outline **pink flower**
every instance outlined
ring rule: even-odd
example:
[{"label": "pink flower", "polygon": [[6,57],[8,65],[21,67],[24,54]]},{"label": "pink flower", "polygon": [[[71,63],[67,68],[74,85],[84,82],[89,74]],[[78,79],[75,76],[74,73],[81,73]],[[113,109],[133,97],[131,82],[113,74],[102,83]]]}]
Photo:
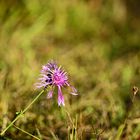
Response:
[{"label": "pink flower", "polygon": [[74,95],[79,95],[77,94],[77,90],[69,84],[67,72],[64,71],[61,67],[61,66],[58,67],[56,63],[54,61],[50,61],[49,63],[43,66],[42,65],[41,76],[39,79],[39,81],[40,82],[36,83],[36,88],[44,88],[44,89],[48,87],[49,86],[51,87],[50,91],[48,93],[47,98],[52,98],[54,89],[56,86],[58,90],[58,104],[59,106],[63,105],[63,106],[65,105],[64,101],[64,97],[62,93],[62,87],[70,87],[72,92],[70,93]]}]

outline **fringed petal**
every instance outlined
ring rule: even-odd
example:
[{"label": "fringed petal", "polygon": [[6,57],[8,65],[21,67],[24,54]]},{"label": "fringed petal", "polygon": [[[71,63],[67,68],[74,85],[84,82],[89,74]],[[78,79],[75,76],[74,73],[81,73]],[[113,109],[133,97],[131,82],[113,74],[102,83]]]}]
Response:
[{"label": "fringed petal", "polygon": [[76,87],[75,89],[72,85],[71,88],[72,91],[69,93],[73,95],[78,95],[77,92]]},{"label": "fringed petal", "polygon": [[62,87],[58,86],[58,105],[60,106],[62,106],[60,105],[65,106],[64,99],[64,98],[62,94],[61,88]]},{"label": "fringed petal", "polygon": [[53,90],[50,90],[47,95],[47,99],[48,99],[52,98],[53,94]]}]

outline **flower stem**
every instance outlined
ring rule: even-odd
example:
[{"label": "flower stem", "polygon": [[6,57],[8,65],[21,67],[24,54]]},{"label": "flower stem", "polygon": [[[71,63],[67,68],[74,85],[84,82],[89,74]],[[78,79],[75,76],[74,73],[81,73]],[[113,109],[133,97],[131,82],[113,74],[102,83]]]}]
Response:
[{"label": "flower stem", "polygon": [[44,92],[44,90],[42,90],[33,100],[23,111],[21,111],[19,115],[6,127],[0,134],[1,136],[4,135],[7,130],[20,118],[30,107]]},{"label": "flower stem", "polygon": [[18,127],[13,124],[13,126],[17,129],[30,136],[38,140],[42,140],[41,139],[35,136],[24,130]]}]

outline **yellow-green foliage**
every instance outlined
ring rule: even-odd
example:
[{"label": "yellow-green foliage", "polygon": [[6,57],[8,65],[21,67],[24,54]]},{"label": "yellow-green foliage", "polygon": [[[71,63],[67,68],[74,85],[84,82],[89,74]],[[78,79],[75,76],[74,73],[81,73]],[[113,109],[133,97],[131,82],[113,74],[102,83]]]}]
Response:
[{"label": "yellow-green foliage", "polygon": [[[41,97],[23,117],[14,124],[30,133],[39,137],[44,140],[53,139],[92,139],[92,140],[100,138],[114,140],[114,138],[119,139],[137,139],[140,135],[139,117],[140,115],[140,97],[138,92],[132,104],[132,89],[134,85],[140,87],[140,30],[139,26],[140,22],[139,12],[138,0],[134,2],[117,0],[113,1],[109,0],[69,0],[71,1],[63,0],[6,0],[8,1],[1,0],[0,3],[0,126],[1,130],[6,127],[11,120],[16,116],[16,112],[21,110],[40,92],[34,90],[33,84],[35,83],[42,65],[46,63],[51,59],[57,60],[59,64],[63,66],[68,72],[71,80],[77,89],[79,94],[78,96],[74,97],[65,92],[66,107],[67,113],[62,109],[58,107],[55,99],[47,100],[45,95]],[[6,138],[17,139],[31,139],[31,136],[25,134],[13,127],[6,132]]]}]

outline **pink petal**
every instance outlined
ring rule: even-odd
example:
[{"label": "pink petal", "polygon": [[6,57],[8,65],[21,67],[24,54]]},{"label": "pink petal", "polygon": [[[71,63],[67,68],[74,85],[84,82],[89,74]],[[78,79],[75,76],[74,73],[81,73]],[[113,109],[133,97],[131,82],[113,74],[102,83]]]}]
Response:
[{"label": "pink petal", "polygon": [[61,88],[62,87],[58,86],[58,105],[61,106],[61,105],[65,106],[64,99],[63,95],[62,94]]},{"label": "pink petal", "polygon": [[71,85],[72,92],[69,93],[73,95],[78,95],[77,92],[77,90],[72,86]]},{"label": "pink petal", "polygon": [[50,90],[47,95],[47,99],[48,99],[52,98],[53,94],[53,92],[54,91]]}]

